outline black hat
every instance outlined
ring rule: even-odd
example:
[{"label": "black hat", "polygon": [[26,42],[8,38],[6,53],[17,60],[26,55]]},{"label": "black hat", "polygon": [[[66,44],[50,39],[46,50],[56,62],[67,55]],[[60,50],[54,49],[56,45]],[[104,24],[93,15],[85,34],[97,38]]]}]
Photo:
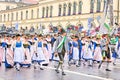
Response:
[{"label": "black hat", "polygon": [[63,28],[60,30],[60,34],[66,33],[66,32]]},{"label": "black hat", "polygon": [[16,37],[20,37],[22,35],[18,34],[17,33]]},{"label": "black hat", "polygon": [[39,37],[43,37],[41,33],[40,35],[37,36]]}]

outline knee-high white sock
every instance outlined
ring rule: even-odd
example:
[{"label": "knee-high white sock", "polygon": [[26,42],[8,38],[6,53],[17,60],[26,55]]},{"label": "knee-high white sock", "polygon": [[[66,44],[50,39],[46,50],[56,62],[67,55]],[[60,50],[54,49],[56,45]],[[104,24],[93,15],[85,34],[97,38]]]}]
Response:
[{"label": "knee-high white sock", "polygon": [[109,62],[107,62],[106,69],[109,69]]},{"label": "knee-high white sock", "polygon": [[89,65],[92,65],[93,63],[93,61],[91,59],[89,62]]}]

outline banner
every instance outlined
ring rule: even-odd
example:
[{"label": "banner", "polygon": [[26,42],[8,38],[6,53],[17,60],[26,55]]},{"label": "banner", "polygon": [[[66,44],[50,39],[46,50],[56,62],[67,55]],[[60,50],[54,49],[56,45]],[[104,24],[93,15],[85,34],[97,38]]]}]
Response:
[{"label": "banner", "polygon": [[19,26],[17,22],[15,25],[15,30],[18,30],[18,26]]}]

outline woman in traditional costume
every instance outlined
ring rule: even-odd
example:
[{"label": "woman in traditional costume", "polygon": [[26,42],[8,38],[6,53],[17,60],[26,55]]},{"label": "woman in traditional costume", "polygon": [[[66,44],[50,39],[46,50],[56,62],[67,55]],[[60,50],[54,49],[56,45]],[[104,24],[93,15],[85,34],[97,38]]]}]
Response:
[{"label": "woman in traditional costume", "polygon": [[5,67],[8,68],[12,68],[14,65],[13,56],[13,52],[12,45],[11,47],[12,41],[11,39],[8,35],[7,42],[6,41],[7,44],[5,56]]},{"label": "woman in traditional costume", "polygon": [[78,40],[77,42],[78,38],[79,37],[75,36],[72,43],[72,53],[74,62],[76,65],[76,67],[79,67],[79,46],[78,48],[79,44],[78,46]]},{"label": "woman in traditional costume", "polygon": [[85,51],[83,55],[83,59],[86,61],[90,61],[89,62],[88,66],[92,66],[93,57],[92,50],[92,43],[90,37],[88,37],[86,42],[85,43]]},{"label": "woman in traditional costume", "polygon": [[0,39],[0,65],[1,67],[3,55],[4,51],[2,47],[1,36]]},{"label": "woman in traditional costume", "polygon": [[102,52],[100,42],[100,38],[97,38],[95,42],[96,42],[96,44],[93,57],[94,61],[101,62],[103,58],[102,57]]},{"label": "woman in traditional costume", "polygon": [[7,40],[7,37],[5,35],[4,38],[0,41],[2,42],[3,54],[2,53],[3,57],[2,55],[2,61],[5,62],[5,55],[7,43],[6,44]]},{"label": "woman in traditional costume", "polygon": [[28,41],[30,45],[30,49],[31,59],[32,57],[35,52],[36,47],[35,46],[36,40],[34,40],[34,36],[32,34],[31,36],[32,38]]},{"label": "woman in traditional costume", "polygon": [[51,36],[49,35],[48,34],[46,39],[48,48],[49,54],[49,58],[51,61],[52,57],[52,45]]},{"label": "woman in traditional costume", "polygon": [[44,61],[45,61],[45,56],[43,52],[43,51],[42,47],[43,49],[43,44],[42,35],[40,35],[38,36],[38,40],[35,44],[36,48],[34,55],[33,53],[32,61],[34,65],[34,69],[36,69],[36,64],[39,64],[40,65],[40,69],[43,70],[42,66]]},{"label": "woman in traditional costume", "polygon": [[30,50],[30,45],[28,41],[28,37],[26,36],[23,43],[24,51],[25,59],[21,64],[21,66],[26,66],[30,67],[31,63],[31,59]]},{"label": "woman in traditional costume", "polygon": [[25,60],[25,56],[24,51],[23,43],[20,38],[20,35],[17,35],[17,39],[14,45],[14,61],[16,69],[18,72],[20,69],[21,63]]}]

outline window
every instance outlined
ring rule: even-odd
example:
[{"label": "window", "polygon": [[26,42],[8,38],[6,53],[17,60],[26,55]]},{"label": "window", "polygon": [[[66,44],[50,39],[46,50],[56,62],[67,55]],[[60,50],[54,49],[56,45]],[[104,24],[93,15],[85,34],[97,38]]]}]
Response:
[{"label": "window", "polygon": [[42,9],[42,18],[44,18],[45,10],[44,6]]},{"label": "window", "polygon": [[21,10],[21,20],[23,20],[23,12]]},{"label": "window", "polygon": [[50,17],[52,17],[53,6],[50,6]]},{"label": "window", "polygon": [[73,15],[77,14],[76,13],[76,7],[77,3],[75,1],[73,4]]},{"label": "window", "polygon": [[70,2],[68,5],[68,15],[71,15],[71,8],[72,4]]},{"label": "window", "polygon": [[63,6],[63,16],[67,15],[66,14],[66,9],[67,5],[65,3]]},{"label": "window", "polygon": [[31,10],[31,19],[33,19],[33,10]]},{"label": "window", "polygon": [[18,19],[18,12],[16,12],[16,22]]},{"label": "window", "polygon": [[4,23],[6,20],[6,14],[4,14]]},{"label": "window", "polygon": [[49,7],[46,7],[46,17],[48,17]]},{"label": "window", "polygon": [[9,17],[10,17],[8,13],[8,20],[9,22]]},{"label": "window", "polygon": [[11,15],[11,21],[15,20],[13,19],[14,17],[13,18],[14,14],[12,12]]},{"label": "window", "polygon": [[39,18],[39,7],[37,10],[37,18]]},{"label": "window", "polygon": [[59,5],[59,11],[58,16],[61,16],[62,6],[63,5]]},{"label": "window", "polygon": [[100,12],[101,6],[101,0],[97,0],[97,12]]},{"label": "window", "polygon": [[91,0],[90,3],[90,13],[93,13],[94,11],[94,0]]},{"label": "window", "polygon": [[10,6],[6,6],[6,10],[9,10],[10,8]]},{"label": "window", "polygon": [[26,11],[26,19],[28,19],[28,11]]},{"label": "window", "polygon": [[78,14],[81,14],[82,12],[82,8],[83,2],[81,1],[79,1],[78,12]]},{"label": "window", "polygon": [[103,11],[105,8],[105,6],[107,2],[107,0],[104,0],[104,2]]}]

